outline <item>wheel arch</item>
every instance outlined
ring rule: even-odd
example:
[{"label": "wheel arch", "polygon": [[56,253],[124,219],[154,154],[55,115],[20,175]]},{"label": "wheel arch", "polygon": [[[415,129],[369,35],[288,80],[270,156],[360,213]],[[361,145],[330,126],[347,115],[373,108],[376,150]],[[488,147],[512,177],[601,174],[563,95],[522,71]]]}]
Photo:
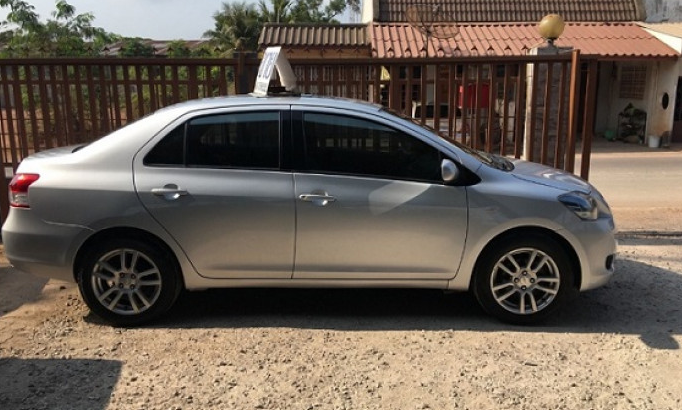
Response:
[{"label": "wheel arch", "polygon": [[[575,250],[568,240],[553,230],[536,226],[523,226],[512,228],[500,233],[488,242],[477,256],[473,271],[476,272],[483,258],[489,251],[492,248],[501,241],[508,239],[506,238],[522,235],[535,235],[548,237],[557,242],[566,253],[573,269],[574,277],[573,286],[577,289],[581,289],[582,279],[582,269],[579,257]],[[471,290],[474,283],[475,275],[473,272],[468,283]]]},{"label": "wheel arch", "polygon": [[180,276],[180,285],[185,289],[183,270],[176,255],[171,248],[159,237],[147,231],[138,228],[128,227],[113,227],[99,231],[90,237],[81,245],[76,254],[73,265],[73,273],[74,281],[78,282],[78,277],[86,256],[89,250],[99,243],[114,238],[132,238],[147,242],[154,245],[167,254],[170,258]]}]

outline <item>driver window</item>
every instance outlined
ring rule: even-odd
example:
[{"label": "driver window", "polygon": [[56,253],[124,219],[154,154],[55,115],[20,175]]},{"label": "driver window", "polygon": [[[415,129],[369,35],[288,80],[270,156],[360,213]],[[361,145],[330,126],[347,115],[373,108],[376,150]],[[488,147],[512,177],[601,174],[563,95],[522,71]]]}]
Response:
[{"label": "driver window", "polygon": [[434,182],[441,183],[440,166],[441,155],[438,150],[412,136],[375,122],[353,117],[333,114],[313,113],[304,113],[304,129],[306,169],[313,172],[331,173]]}]

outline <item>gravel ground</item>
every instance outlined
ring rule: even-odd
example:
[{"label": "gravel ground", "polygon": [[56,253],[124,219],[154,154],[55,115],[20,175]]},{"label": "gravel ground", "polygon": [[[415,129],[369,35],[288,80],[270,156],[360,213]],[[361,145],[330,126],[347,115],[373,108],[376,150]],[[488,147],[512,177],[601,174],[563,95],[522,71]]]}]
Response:
[{"label": "gravel ground", "polygon": [[418,290],[221,290],[184,294],[170,314],[152,326],[133,329],[110,328],[88,313],[74,285],[29,277],[8,267],[0,268],[0,409],[331,409],[682,409],[682,256],[679,251],[682,237],[622,237],[617,277],[608,286],[580,295],[549,323],[536,327],[517,327],[501,324],[482,313],[470,295]]}]

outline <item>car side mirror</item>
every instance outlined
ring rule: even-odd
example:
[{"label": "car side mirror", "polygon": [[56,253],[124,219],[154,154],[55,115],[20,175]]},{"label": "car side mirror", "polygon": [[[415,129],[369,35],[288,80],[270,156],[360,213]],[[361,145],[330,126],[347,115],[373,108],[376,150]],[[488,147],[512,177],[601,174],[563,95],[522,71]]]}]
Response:
[{"label": "car side mirror", "polygon": [[448,159],[443,159],[441,163],[441,177],[445,183],[451,183],[455,181],[459,178],[460,174],[459,168],[457,166],[454,162]]}]

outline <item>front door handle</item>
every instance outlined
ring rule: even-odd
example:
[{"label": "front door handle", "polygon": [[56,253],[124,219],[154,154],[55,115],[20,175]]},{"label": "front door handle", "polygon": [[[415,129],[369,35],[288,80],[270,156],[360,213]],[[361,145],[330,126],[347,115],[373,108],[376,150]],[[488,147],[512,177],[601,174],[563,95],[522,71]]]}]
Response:
[{"label": "front door handle", "polygon": [[311,202],[315,205],[320,206],[326,206],[328,203],[336,201],[336,198],[325,193],[320,194],[316,193],[310,193],[306,194],[300,194],[299,199],[306,202]]},{"label": "front door handle", "polygon": [[188,190],[180,189],[177,185],[173,184],[168,184],[161,188],[153,188],[151,191],[152,194],[156,196],[160,196],[169,201],[178,199],[182,196],[188,195]]}]

